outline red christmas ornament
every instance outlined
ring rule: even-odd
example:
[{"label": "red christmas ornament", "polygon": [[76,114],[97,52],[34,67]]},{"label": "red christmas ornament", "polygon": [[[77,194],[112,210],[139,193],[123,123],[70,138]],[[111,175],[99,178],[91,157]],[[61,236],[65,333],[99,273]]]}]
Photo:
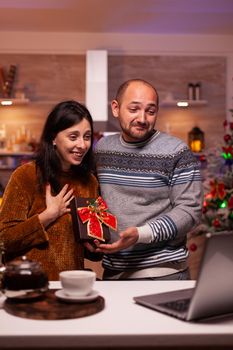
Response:
[{"label": "red christmas ornament", "polygon": [[197,250],[197,245],[194,243],[193,243],[189,246],[189,250],[193,252]]},{"label": "red christmas ornament", "polygon": [[231,135],[227,134],[224,135],[224,140],[225,142],[229,142],[231,139]]},{"label": "red christmas ornament", "polygon": [[208,205],[205,205],[204,207],[203,205],[202,212],[204,215],[207,211],[207,207],[205,207]]},{"label": "red christmas ornament", "polygon": [[233,122],[230,122],[230,129],[233,130]]},{"label": "red christmas ornament", "polygon": [[206,156],[204,155],[200,155],[199,160],[202,162],[206,161]]},{"label": "red christmas ornament", "polygon": [[226,119],[223,123],[223,126],[226,127],[228,123]]},{"label": "red christmas ornament", "polygon": [[232,194],[228,201],[228,207],[230,210],[233,209],[233,196]]},{"label": "red christmas ornament", "polygon": [[220,222],[218,218],[217,218],[215,219],[214,219],[212,223],[215,228],[216,226],[216,228],[221,226]]}]

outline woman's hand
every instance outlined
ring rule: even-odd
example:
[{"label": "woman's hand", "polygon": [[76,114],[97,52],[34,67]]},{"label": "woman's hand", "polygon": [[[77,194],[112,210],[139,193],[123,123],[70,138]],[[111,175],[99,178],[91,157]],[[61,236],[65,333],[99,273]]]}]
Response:
[{"label": "woman's hand", "polygon": [[104,253],[114,253],[120,250],[125,249],[135,244],[137,241],[139,237],[138,231],[136,227],[129,227],[124,231],[119,234],[120,238],[119,240],[111,244],[105,244],[101,243],[97,240],[94,240],[94,244],[95,243],[97,247],[95,251],[97,252]]},{"label": "woman's hand", "polygon": [[47,226],[52,222],[56,220],[57,218],[70,211],[69,205],[71,200],[74,198],[73,193],[73,189],[68,190],[68,184],[65,185],[59,193],[55,196],[53,196],[51,192],[51,187],[49,183],[47,186],[46,184],[46,208],[43,212],[39,214],[39,219],[42,224],[46,227]]}]

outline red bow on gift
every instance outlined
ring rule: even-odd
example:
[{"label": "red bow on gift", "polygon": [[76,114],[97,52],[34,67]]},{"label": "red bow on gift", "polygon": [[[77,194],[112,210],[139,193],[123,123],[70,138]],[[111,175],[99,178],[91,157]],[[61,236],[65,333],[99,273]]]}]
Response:
[{"label": "red bow on gift", "polygon": [[115,230],[116,230],[117,226],[117,220],[115,216],[108,212],[108,208],[106,203],[105,202],[101,197],[96,198],[98,199],[88,202],[88,206],[86,207],[77,208],[77,211],[80,218],[83,223],[87,223],[87,232],[89,236],[105,241],[103,234],[103,229],[102,224],[104,224],[109,227]]}]

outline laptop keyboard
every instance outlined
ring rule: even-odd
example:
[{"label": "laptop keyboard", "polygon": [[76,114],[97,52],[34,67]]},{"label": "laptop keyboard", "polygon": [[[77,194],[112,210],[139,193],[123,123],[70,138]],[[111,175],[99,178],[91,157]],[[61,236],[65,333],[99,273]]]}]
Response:
[{"label": "laptop keyboard", "polygon": [[160,304],[162,306],[172,310],[184,312],[187,311],[190,303],[190,299],[189,298],[187,299],[182,299],[173,301]]}]

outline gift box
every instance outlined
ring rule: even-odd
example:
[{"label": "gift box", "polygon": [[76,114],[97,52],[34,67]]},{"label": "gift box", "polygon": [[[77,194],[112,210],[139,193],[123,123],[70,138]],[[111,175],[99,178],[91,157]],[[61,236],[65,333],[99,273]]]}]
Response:
[{"label": "gift box", "polygon": [[109,228],[116,230],[117,228],[117,221],[116,217],[109,212],[107,205],[101,196],[95,199],[91,198],[86,198],[74,197],[70,203],[74,234],[75,234],[76,241],[90,241],[96,239],[105,243],[107,243],[110,239],[110,233]]}]

